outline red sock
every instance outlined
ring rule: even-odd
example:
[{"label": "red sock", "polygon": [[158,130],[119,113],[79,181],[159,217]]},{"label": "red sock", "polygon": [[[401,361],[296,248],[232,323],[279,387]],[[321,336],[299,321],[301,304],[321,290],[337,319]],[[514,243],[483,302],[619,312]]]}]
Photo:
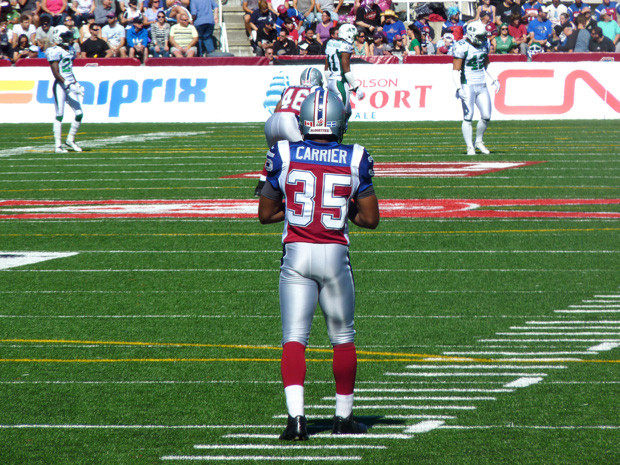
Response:
[{"label": "red sock", "polygon": [[357,357],[354,343],[347,343],[343,344],[334,345],[333,366],[333,372],[336,385],[336,393],[340,395],[349,395],[353,394],[356,375],[357,363]]},{"label": "red sock", "polygon": [[298,342],[289,342],[284,344],[281,362],[281,371],[283,383],[285,388],[292,385],[298,385],[303,386],[304,384],[306,373],[305,346]]}]

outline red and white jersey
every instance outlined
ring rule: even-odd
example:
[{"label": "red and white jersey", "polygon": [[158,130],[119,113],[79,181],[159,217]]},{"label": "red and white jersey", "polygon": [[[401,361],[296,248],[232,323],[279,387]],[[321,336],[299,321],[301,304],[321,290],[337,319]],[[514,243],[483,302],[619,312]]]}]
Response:
[{"label": "red and white jersey", "polygon": [[316,86],[312,87],[300,86],[290,86],[283,92],[280,103],[280,109],[275,112],[288,112],[293,113],[297,116],[299,116],[301,105],[307,96],[319,88]]},{"label": "red and white jersey", "polygon": [[321,244],[333,243],[348,245],[348,213],[349,201],[372,186],[373,160],[361,145],[343,145],[336,142],[324,143],[305,141],[294,143],[280,141],[268,151],[266,166],[268,174],[267,180],[273,188],[283,194],[285,205],[285,222],[282,243],[303,242]]}]

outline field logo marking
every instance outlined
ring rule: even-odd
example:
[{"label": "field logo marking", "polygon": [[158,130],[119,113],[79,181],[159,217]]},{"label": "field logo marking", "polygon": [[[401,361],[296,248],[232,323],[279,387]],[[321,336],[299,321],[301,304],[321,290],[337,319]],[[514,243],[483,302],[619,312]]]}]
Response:
[{"label": "field logo marking", "polygon": [[73,253],[62,253],[40,252],[8,252],[0,251],[0,269],[7,269],[36,263],[49,260],[77,255],[77,252]]},{"label": "field logo marking", "polygon": [[[546,162],[479,162],[399,162],[377,163],[374,165],[375,177],[382,177],[408,178],[427,177],[440,178],[451,177],[466,177],[477,176],[496,172],[508,169],[518,168]],[[222,178],[257,178],[262,172],[256,171],[226,176]]]},{"label": "field logo marking", "polygon": [[[196,200],[114,200],[80,201],[14,200],[0,201],[0,219],[89,219],[114,218],[257,218],[258,201],[254,199],[243,200],[237,199],[198,199]],[[620,218],[620,211],[579,211],[579,207],[598,205],[620,206],[620,199],[410,199],[394,200],[382,199],[379,203],[382,216],[386,218],[577,218]],[[575,207],[574,211],[557,209],[561,207]]]}]

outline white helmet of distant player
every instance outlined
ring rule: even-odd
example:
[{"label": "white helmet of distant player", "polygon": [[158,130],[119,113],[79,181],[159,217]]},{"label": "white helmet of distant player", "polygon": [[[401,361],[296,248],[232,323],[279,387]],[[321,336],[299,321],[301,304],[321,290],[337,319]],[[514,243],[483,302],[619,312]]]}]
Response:
[{"label": "white helmet of distant player", "polygon": [[354,25],[346,23],[340,26],[338,30],[338,38],[339,38],[353,45],[355,38],[358,34],[358,30]]},{"label": "white helmet of distant player", "polygon": [[64,25],[59,26],[55,27],[52,33],[52,43],[60,45],[66,47],[70,46],[73,42],[74,38],[74,34]]},{"label": "white helmet of distant player", "polygon": [[305,68],[300,77],[300,85],[306,87],[323,86],[323,76],[321,72],[317,69],[313,67]]},{"label": "white helmet of distant player", "polygon": [[303,102],[300,108],[299,121],[299,127],[304,140],[318,139],[333,140],[340,143],[347,128],[346,115],[345,109],[341,99],[337,95],[320,87],[318,90],[310,94]]},{"label": "white helmet of distant player", "polygon": [[486,40],[487,36],[486,29],[485,25],[481,21],[477,21],[469,24],[467,27],[466,35],[468,39],[473,45],[478,46],[482,44]]}]

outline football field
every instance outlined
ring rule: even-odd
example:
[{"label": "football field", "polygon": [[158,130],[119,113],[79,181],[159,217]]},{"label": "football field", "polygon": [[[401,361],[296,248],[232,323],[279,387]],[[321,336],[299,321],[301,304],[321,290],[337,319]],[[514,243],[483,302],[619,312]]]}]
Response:
[{"label": "football field", "polygon": [[343,142],[364,144],[375,160],[375,186],[383,219],[373,232],[351,225],[351,259],[356,281],[356,343],[359,361],[354,415],[371,428],[366,436],[330,436],[335,401],[330,346],[322,316],[317,310],[307,355],[306,411],[311,439],[294,445],[277,440],[287,420],[280,375],[280,327],[278,287],[282,224],[263,226],[257,221],[256,174],[262,167],[266,150],[262,124],[83,124],[76,139],[85,151],[54,154],[51,124],[3,125],[0,141],[0,465],[76,465],[342,463],[371,465],[620,464],[620,130],[617,121],[553,121],[491,122],[485,140],[491,155],[466,156],[459,123],[351,123]]}]

